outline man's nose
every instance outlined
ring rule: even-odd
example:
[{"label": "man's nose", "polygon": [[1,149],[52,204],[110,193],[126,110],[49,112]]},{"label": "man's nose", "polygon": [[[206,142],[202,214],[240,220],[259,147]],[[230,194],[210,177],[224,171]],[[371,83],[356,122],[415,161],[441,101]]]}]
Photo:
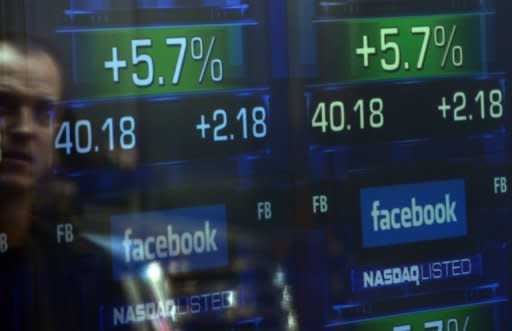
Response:
[{"label": "man's nose", "polygon": [[8,119],[7,118],[7,123],[5,123],[7,131],[11,134],[14,134],[22,136],[29,136],[34,134],[35,126],[35,119],[33,113],[31,104],[22,104],[19,108],[15,115]]}]

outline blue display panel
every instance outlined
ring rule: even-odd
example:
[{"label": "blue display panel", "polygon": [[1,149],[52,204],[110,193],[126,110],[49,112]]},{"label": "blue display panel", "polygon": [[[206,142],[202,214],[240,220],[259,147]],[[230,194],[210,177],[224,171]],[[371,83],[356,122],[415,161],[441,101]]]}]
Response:
[{"label": "blue display panel", "polygon": [[189,209],[181,209],[169,211],[162,211],[137,214],[112,216],[111,221],[111,248],[113,255],[113,277],[118,280],[124,277],[144,276],[148,265],[154,265],[153,261],[168,268],[162,267],[164,272],[177,273],[183,273],[228,266],[228,259],[226,213],[224,206],[206,206]]},{"label": "blue display panel", "polygon": [[464,179],[412,184],[406,184],[375,188],[361,189],[361,219],[363,247],[376,247],[404,243],[419,242],[438,239],[465,236],[467,231],[466,201]]},{"label": "blue display panel", "polygon": [[[301,33],[289,35],[292,90],[299,95],[295,104],[301,120],[300,135],[293,136],[308,164],[300,169],[299,196],[302,214],[301,221],[310,224],[311,232],[300,239],[309,244],[305,250],[318,257],[301,268],[306,278],[299,284],[308,298],[323,302],[326,308],[304,308],[301,313],[315,316],[306,322],[309,328],[322,323],[330,330],[423,330],[433,326],[429,319],[416,321],[415,316],[423,311],[453,305],[471,305],[488,300],[505,300],[504,311],[508,311],[509,281],[501,266],[509,264],[508,231],[509,199],[507,195],[510,166],[510,138],[508,114],[510,50],[501,44],[501,32],[510,13],[509,5],[496,1],[464,1],[460,2],[428,1],[420,4],[407,1],[288,1],[289,28]],[[444,329],[508,329],[510,320],[498,311],[498,326],[484,321],[485,326],[438,321],[436,325]],[[482,92],[491,103],[490,90],[493,94],[494,106],[482,106]],[[481,115],[492,108],[496,118]]]}]

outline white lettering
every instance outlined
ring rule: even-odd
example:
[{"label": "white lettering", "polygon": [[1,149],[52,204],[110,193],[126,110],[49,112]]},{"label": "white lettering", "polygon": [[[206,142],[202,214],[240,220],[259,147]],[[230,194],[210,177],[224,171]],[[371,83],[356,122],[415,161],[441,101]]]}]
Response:
[{"label": "white lettering", "polygon": [[205,220],[203,229],[193,232],[184,232],[180,233],[173,231],[171,224],[167,228],[167,235],[151,236],[144,238],[134,238],[132,228],[126,229],[122,243],[124,250],[124,259],[125,263],[138,262],[165,258],[169,257],[186,256],[193,254],[200,254],[216,252],[218,248],[216,240],[217,230],[210,228],[210,222]]},{"label": "white lettering", "polygon": [[161,319],[174,318],[176,313],[180,315],[185,315],[205,313],[226,310],[233,307],[235,303],[230,303],[226,298],[233,294],[233,291],[224,291],[191,296],[178,299],[170,299],[162,301],[122,306],[113,307],[113,318],[112,322],[114,327],[119,326],[150,321]]},{"label": "white lettering", "polygon": [[407,229],[413,227],[431,226],[436,223],[439,224],[457,222],[457,217],[455,212],[456,208],[456,202],[451,200],[450,194],[445,194],[445,201],[435,204],[427,204],[423,205],[417,202],[415,197],[411,198],[410,206],[406,206],[389,210],[385,208],[380,208],[381,204],[379,200],[373,201],[372,208],[370,212],[374,232]]},{"label": "white lettering", "polygon": [[363,271],[362,276],[362,280],[363,288],[374,288],[386,286],[390,286],[413,283],[420,287],[421,282],[436,280],[450,279],[472,275],[474,271],[471,258],[464,258],[458,259],[432,262],[423,264],[418,264],[399,267],[392,267],[381,269]]}]

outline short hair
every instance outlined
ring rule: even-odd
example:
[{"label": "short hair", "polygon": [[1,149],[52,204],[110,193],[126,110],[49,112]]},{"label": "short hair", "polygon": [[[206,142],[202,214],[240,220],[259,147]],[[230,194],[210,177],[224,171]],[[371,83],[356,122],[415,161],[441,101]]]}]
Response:
[{"label": "short hair", "polygon": [[21,33],[6,32],[4,33],[0,33],[0,43],[6,43],[13,47],[22,54],[26,56],[34,55],[40,53],[48,55],[57,65],[61,82],[61,99],[68,94],[67,87],[68,86],[65,72],[59,54],[53,46],[47,41],[40,38]]}]

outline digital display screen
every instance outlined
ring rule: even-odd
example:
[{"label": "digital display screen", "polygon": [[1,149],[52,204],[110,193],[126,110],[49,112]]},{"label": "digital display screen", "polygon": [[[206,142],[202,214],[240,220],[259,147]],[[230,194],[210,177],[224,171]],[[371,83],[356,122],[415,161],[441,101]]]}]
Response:
[{"label": "digital display screen", "polygon": [[418,242],[449,237],[464,236],[467,232],[467,223],[464,181],[460,179],[456,180],[400,185],[376,188],[361,189],[361,218],[364,247],[375,247],[408,242]]},{"label": "digital display screen", "polygon": [[112,252],[119,253],[113,257],[113,272],[115,280],[136,275],[144,275],[147,265],[153,261],[168,262],[171,274],[175,270],[183,272],[227,266],[228,262],[228,257],[226,219],[226,212],[224,206],[204,206],[184,209],[125,215],[118,215],[111,218],[111,240]]},{"label": "digital display screen", "polygon": [[0,330],[19,330],[335,331],[504,331],[512,329],[512,227],[510,90],[512,47],[508,43],[512,5],[506,0],[161,0],[25,0],[0,3],[0,293]]}]

